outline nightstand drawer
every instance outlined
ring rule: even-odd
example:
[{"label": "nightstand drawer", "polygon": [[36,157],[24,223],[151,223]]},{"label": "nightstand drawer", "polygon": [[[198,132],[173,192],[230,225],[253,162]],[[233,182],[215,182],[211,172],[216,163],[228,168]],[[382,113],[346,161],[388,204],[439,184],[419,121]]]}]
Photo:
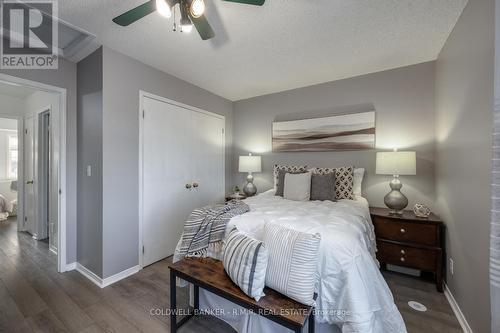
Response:
[{"label": "nightstand drawer", "polygon": [[416,223],[397,221],[387,218],[379,217],[375,217],[373,221],[375,228],[375,232],[378,238],[397,241],[415,243],[423,245],[435,246],[439,245],[437,226],[433,224]]},{"label": "nightstand drawer", "polygon": [[429,250],[399,245],[380,241],[376,244],[378,248],[377,259],[382,262],[395,265],[406,266],[422,270],[434,271],[436,266],[436,260],[440,251],[434,250]]}]

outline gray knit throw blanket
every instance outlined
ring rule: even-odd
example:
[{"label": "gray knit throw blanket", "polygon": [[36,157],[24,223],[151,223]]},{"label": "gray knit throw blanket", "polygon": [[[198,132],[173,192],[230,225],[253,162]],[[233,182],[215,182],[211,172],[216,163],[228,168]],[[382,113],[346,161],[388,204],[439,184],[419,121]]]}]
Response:
[{"label": "gray knit throw blanket", "polygon": [[232,217],[246,213],[250,210],[248,205],[240,201],[236,201],[221,205],[209,206],[193,210],[185,224],[180,245],[175,253],[173,262],[176,262],[185,257],[210,257],[221,260],[222,242],[225,235],[226,226]]}]

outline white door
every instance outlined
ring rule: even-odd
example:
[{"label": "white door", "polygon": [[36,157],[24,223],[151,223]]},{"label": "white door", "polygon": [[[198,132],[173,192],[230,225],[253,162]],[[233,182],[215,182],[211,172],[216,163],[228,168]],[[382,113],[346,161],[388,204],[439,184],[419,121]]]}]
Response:
[{"label": "white door", "polygon": [[[142,162],[142,178],[143,184],[142,193],[143,207],[142,214],[143,220],[142,237],[144,249],[142,265],[146,266],[173,254],[178,241],[182,233],[185,222],[194,208],[220,201],[223,197],[223,180],[222,175],[224,162],[222,129],[224,123],[220,118],[200,113],[178,106],[144,96],[143,103],[145,114],[143,121]],[[199,187],[192,187],[196,182]]]},{"label": "white door", "polygon": [[25,205],[24,210],[24,223],[25,229],[33,235],[36,236],[36,227],[34,219],[35,215],[35,204],[34,181],[34,122],[35,118],[32,116],[25,118],[24,145],[24,172],[25,188],[24,195],[25,199],[24,201]]},{"label": "white door", "polygon": [[194,129],[193,152],[194,162],[192,166],[193,172],[193,180],[196,186],[193,189],[195,196],[193,200],[195,207],[199,207],[224,202],[224,147],[224,119],[200,112],[192,112],[193,125]]}]

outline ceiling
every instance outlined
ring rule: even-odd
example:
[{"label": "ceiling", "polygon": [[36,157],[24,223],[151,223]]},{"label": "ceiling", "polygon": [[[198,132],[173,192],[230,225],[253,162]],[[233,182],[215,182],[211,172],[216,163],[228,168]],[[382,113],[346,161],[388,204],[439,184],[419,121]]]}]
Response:
[{"label": "ceiling", "polygon": [[59,2],[59,14],[61,18],[94,34],[100,43],[159,69],[233,101],[423,62],[435,60],[468,0],[269,0],[261,7],[225,2],[221,0],[205,0],[207,7],[206,14],[216,33],[215,39],[203,42],[195,30],[189,34],[172,31],[173,19],[166,19],[154,13],[128,27],[121,27],[111,22],[112,18],[146,1],[144,0],[67,0]]},{"label": "ceiling", "polygon": [[17,98],[23,99],[27,97],[36,91],[36,90],[29,88],[5,83],[0,81],[0,95],[4,95]]}]

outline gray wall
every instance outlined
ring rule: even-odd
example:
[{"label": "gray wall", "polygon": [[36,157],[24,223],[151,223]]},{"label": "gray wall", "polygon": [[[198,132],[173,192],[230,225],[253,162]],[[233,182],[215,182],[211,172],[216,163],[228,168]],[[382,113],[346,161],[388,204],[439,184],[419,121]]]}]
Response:
[{"label": "gray wall", "polygon": [[469,1],[439,56],[436,66],[436,114],[437,158],[436,187],[439,212],[447,224],[447,248],[448,256],[454,259],[454,276],[448,270],[447,283],[474,332],[490,332],[490,306],[488,262],[489,252],[490,190],[490,161],[493,97],[494,53],[494,0]]},{"label": "gray wall", "polygon": [[271,127],[273,120],[290,120],[367,109],[367,104],[376,107],[376,145],[378,149],[390,149],[395,148],[417,150],[417,176],[401,177],[404,184],[403,190],[409,198],[410,205],[420,202],[433,206],[434,198],[434,62],[416,65],[357,77],[239,101],[235,103],[234,139],[235,151],[234,169],[235,173],[233,185],[244,183],[245,175],[237,173],[237,157],[250,152],[263,155],[263,172],[254,175],[259,192],[273,187],[272,175],[273,163],[300,164],[321,167],[335,167],[347,165],[353,165],[367,169],[363,190],[363,194],[373,206],[383,206],[383,197],[389,190],[388,183],[391,177],[375,175],[375,150],[338,152],[272,153]]},{"label": "gray wall", "polygon": [[226,116],[226,162],[227,178],[232,178],[232,122],[233,106],[231,102],[193,85],[157,70],[108,48],[104,48],[103,83],[103,198],[103,236],[105,240],[103,247],[104,256],[103,267],[103,277],[108,277],[138,264],[138,189],[139,123],[139,91],[142,90]]},{"label": "gray wall", "polygon": [[67,204],[66,225],[67,229],[66,240],[67,251],[66,258],[68,264],[76,261],[76,234],[77,230],[76,221],[76,169],[77,165],[76,142],[76,64],[60,59],[58,70],[0,70],[1,73],[67,89],[67,117],[66,124],[67,130],[66,143],[67,169],[66,190]]},{"label": "gray wall", "polygon": [[[78,239],[77,246],[77,256],[78,262],[101,277],[103,272],[102,259],[103,255],[102,200],[102,133],[103,109],[102,84],[103,80],[102,65],[102,47],[77,64],[78,96],[77,103],[78,108],[77,121],[77,138],[78,160],[77,193],[78,211],[77,218],[78,224],[77,235]],[[88,178],[86,170],[87,165],[92,166],[92,175]]]}]

